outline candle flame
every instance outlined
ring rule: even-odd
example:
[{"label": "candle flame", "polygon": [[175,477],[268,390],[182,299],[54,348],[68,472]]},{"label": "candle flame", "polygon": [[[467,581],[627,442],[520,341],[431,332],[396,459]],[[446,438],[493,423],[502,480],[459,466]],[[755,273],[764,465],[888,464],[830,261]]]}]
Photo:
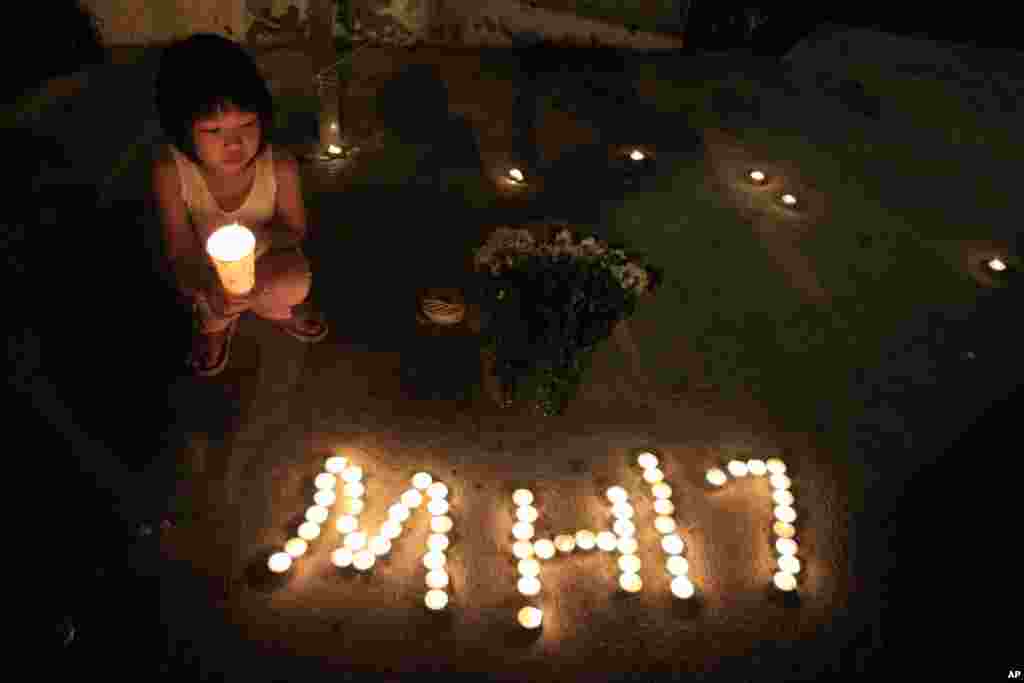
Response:
[{"label": "candle flame", "polygon": [[213,257],[221,261],[238,261],[245,257],[255,249],[255,237],[252,232],[243,226],[233,222],[220,228],[210,235],[207,241],[207,251]]},{"label": "candle flame", "polygon": [[342,150],[339,146],[332,144],[328,146],[328,149],[329,153],[334,154],[336,155],[341,154]]},{"label": "candle flame", "polygon": [[525,179],[522,173],[519,169],[514,168],[509,170],[509,175],[515,182],[521,182]]},{"label": "candle flame", "polygon": [[797,200],[793,195],[789,194],[782,195],[782,200],[785,204],[790,205],[794,205]]},{"label": "candle flame", "polygon": [[988,266],[995,271],[1004,271],[1007,267],[1005,263],[1001,260],[997,258],[993,258],[988,262]]},{"label": "candle flame", "polygon": [[641,151],[634,149],[630,154],[631,159],[635,161],[642,161],[645,157]]},{"label": "candle flame", "polygon": [[764,173],[758,170],[750,171],[750,178],[756,182],[760,182],[764,181],[765,177]]}]

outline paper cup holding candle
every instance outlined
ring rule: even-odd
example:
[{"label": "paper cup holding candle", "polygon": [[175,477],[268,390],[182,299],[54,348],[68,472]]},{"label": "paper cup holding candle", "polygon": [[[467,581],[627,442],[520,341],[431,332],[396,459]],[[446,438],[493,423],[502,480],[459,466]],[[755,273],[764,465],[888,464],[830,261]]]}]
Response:
[{"label": "paper cup holding candle", "polygon": [[206,249],[212,260],[225,291],[232,295],[243,296],[251,292],[255,284],[255,252],[256,242],[254,234],[248,229],[236,222],[217,229],[207,240]]}]

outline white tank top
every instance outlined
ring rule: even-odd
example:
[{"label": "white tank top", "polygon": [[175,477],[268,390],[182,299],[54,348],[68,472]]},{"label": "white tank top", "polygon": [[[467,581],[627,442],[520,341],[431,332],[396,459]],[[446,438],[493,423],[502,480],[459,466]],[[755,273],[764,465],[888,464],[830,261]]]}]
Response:
[{"label": "white tank top", "polygon": [[198,166],[177,150],[173,145],[169,145],[177,166],[183,200],[187,207],[199,244],[204,245],[210,234],[223,225],[236,222],[247,227],[262,227],[270,222],[275,212],[276,200],[276,179],[274,174],[272,146],[268,144],[262,155],[255,160],[255,178],[248,196],[237,210],[232,212],[223,211],[212,194]]}]

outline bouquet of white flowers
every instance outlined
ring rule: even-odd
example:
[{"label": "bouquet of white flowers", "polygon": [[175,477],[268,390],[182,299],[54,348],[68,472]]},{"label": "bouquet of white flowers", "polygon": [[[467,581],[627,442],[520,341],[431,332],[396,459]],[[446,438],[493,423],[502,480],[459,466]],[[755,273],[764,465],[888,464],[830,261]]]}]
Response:
[{"label": "bouquet of white flowers", "polygon": [[522,228],[498,227],[484,245],[475,251],[474,264],[482,279],[482,305],[485,345],[495,356],[495,372],[512,396],[536,400],[546,415],[562,414],[569,400],[574,396],[595,346],[610,336],[615,323],[633,314],[638,297],[654,291],[661,279],[661,271],[592,236],[577,241],[565,222]]}]

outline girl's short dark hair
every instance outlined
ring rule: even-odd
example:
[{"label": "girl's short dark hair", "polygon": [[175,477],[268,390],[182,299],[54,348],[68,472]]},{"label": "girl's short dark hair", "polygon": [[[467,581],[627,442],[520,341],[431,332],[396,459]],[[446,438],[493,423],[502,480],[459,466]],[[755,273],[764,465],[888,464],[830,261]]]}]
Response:
[{"label": "girl's short dark hair", "polygon": [[200,164],[192,133],[192,127],[197,120],[217,114],[220,108],[230,104],[245,112],[258,113],[261,123],[261,138],[258,153],[262,153],[266,147],[273,122],[273,98],[266,83],[255,62],[240,44],[222,36],[210,33],[198,33],[166,47],[161,55],[155,86],[155,103],[160,123],[165,133],[179,150],[196,164]]}]

